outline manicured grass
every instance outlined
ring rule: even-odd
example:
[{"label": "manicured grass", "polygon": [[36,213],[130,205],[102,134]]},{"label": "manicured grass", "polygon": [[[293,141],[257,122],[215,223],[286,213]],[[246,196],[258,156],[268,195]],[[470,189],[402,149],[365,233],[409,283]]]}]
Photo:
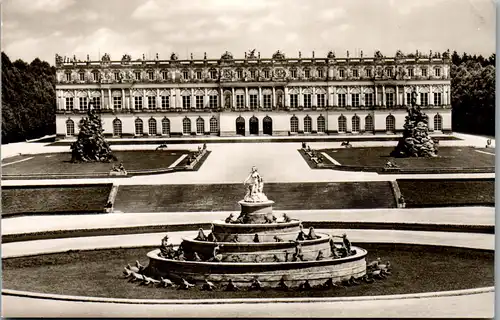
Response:
[{"label": "manicured grass", "polygon": [[[115,203],[115,209],[124,212],[173,212],[196,211],[240,211],[237,201],[242,200],[245,190],[241,184],[212,184],[210,185],[125,185],[119,187]],[[265,192],[268,198],[276,202],[273,208],[279,210],[333,209],[391,208],[396,206],[391,187],[389,182],[337,182],[333,183],[265,183]]]},{"label": "manicured grass", "polygon": [[128,282],[122,276],[123,267],[128,263],[132,263],[138,259],[142,264],[147,265],[146,253],[153,248],[118,249],[72,252],[26,257],[2,259],[3,288],[26,291],[70,295],[141,299],[200,299],[223,298],[247,298],[361,296],[415,293],[455,290],[494,286],[494,252],[462,248],[393,244],[377,244],[355,243],[359,246],[368,250],[367,262],[380,257],[384,262],[389,260],[393,268],[391,276],[384,280],[377,280],[375,283],[327,290],[317,289],[305,292],[291,290],[286,292],[270,289],[254,292],[244,290],[236,292],[227,292],[220,290],[209,292],[202,291],[198,288],[187,291],[168,288],[148,287]]},{"label": "manicured grass", "polygon": [[46,213],[50,214],[65,213],[82,213],[103,212],[111,189],[111,184],[99,184],[101,185],[63,186],[10,186],[2,188],[2,217],[20,214],[39,214]]},{"label": "manicured grass", "polygon": [[405,199],[406,207],[426,207],[449,206],[472,206],[476,205],[491,206],[495,206],[495,183],[494,179],[447,179],[449,180],[439,179],[418,180],[410,179],[401,179],[397,181],[401,192]]},{"label": "manicured grass", "polygon": [[325,152],[331,157],[342,165],[345,166],[384,167],[388,160],[395,162],[401,168],[417,169],[424,168],[454,168],[458,167],[469,168],[494,167],[495,163],[495,156],[478,152],[475,150],[485,151],[493,153],[489,149],[466,147],[439,147],[438,157],[434,158],[394,158],[389,156],[394,147],[368,147],[364,148],[325,149],[324,149],[318,151]]},{"label": "manicured grass", "polygon": [[[40,174],[86,174],[101,173],[108,174],[113,166],[122,162],[126,170],[142,170],[165,169],[175,162],[178,158],[184,154],[189,154],[190,150],[163,150],[159,151],[151,150],[138,150],[134,151],[117,151],[113,154],[118,158],[118,162],[106,163],[97,162],[93,163],[71,163],[71,153],[58,153],[16,156],[2,161],[2,174],[7,175]],[[29,159],[21,162],[13,163],[13,162],[26,159]],[[178,165],[183,165],[185,159]],[[13,164],[4,165],[11,162]]]}]

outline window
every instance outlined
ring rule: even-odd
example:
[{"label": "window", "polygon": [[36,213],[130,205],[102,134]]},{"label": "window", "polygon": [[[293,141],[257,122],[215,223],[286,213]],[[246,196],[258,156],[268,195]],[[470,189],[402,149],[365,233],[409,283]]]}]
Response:
[{"label": "window", "polygon": [[149,96],[147,97],[148,101],[148,109],[154,110],[155,108],[156,110],[156,97],[152,96]]},{"label": "window", "polygon": [[196,108],[199,109],[203,108],[203,98],[205,97],[201,96],[196,96],[195,99]]},{"label": "window", "polygon": [[352,118],[352,129],[351,131],[355,133],[358,133],[360,129],[360,118],[356,115],[355,114]]},{"label": "window", "polygon": [[391,68],[387,68],[386,71],[386,76],[388,77],[392,77],[393,75],[393,70]]},{"label": "window", "polygon": [[326,103],[325,102],[325,94],[317,94],[317,107],[325,107]]},{"label": "window", "polygon": [[365,101],[364,105],[367,106],[373,106],[374,104],[373,93],[365,93]]},{"label": "window", "polygon": [[219,130],[218,126],[218,122],[216,118],[214,117],[213,116],[210,120],[210,133],[215,134],[217,134]]},{"label": "window", "polygon": [[323,78],[324,76],[324,71],[322,69],[318,69],[318,76],[319,78]]},{"label": "window", "polygon": [[184,80],[188,80],[189,79],[189,75],[188,71],[183,71],[182,75]]},{"label": "window", "polygon": [[310,70],[306,69],[304,72],[304,74],[305,78],[309,78],[310,76]]},{"label": "window", "polygon": [[82,71],[80,74],[79,72],[79,79],[80,81],[84,81],[85,79],[85,75]]},{"label": "window", "polygon": [[359,74],[358,69],[353,69],[352,73],[353,71],[353,77],[359,77]]},{"label": "window", "polygon": [[74,98],[72,97],[68,97],[66,98],[65,99],[65,106],[66,110],[70,111],[73,110],[74,104]]},{"label": "window", "polygon": [[423,106],[428,106],[428,93],[420,93],[420,105]]},{"label": "window", "polygon": [[66,77],[66,81],[71,81],[71,73],[67,72],[66,74],[65,72]]},{"label": "window", "polygon": [[199,134],[204,134],[204,130],[205,124],[204,120],[202,118],[198,118],[196,121],[196,133]]},{"label": "window", "polygon": [[386,131],[389,132],[395,132],[395,117],[391,115],[388,115],[386,118]]},{"label": "window", "polygon": [[218,96],[216,95],[210,95],[209,98],[209,107],[212,108],[217,108],[218,106]]},{"label": "window", "polygon": [[114,79],[115,81],[119,81],[120,79],[120,73],[119,72],[115,72],[114,75]]},{"label": "window", "polygon": [[270,74],[269,71],[270,70],[265,70],[263,74],[264,74],[264,78],[268,79]]},{"label": "window", "polygon": [[99,74],[98,72],[94,72],[92,73],[93,77],[93,81],[98,81],[99,79]]},{"label": "window", "polygon": [[290,73],[292,78],[297,78],[297,70],[293,69],[290,71]]},{"label": "window", "polygon": [[312,121],[310,117],[308,116],[307,115],[304,119],[304,133],[311,133],[312,131]]},{"label": "window", "polygon": [[411,92],[407,92],[406,95],[406,105],[411,105]]},{"label": "window", "polygon": [[393,105],[394,107],[394,96],[395,94],[391,92],[387,92],[386,95],[386,106],[392,107]]},{"label": "window", "polygon": [[356,93],[357,94],[351,94],[351,98],[352,100],[351,102],[353,107],[359,107],[360,103],[360,95]]},{"label": "window", "polygon": [[346,94],[338,94],[338,106],[341,107],[345,107],[346,105]]},{"label": "window", "polygon": [[412,68],[408,68],[408,76],[413,77],[414,75],[414,69]]},{"label": "window", "polygon": [[211,70],[213,71],[210,71],[210,78],[212,79],[216,79],[217,77],[217,72],[215,70]]},{"label": "window", "polygon": [[113,121],[113,136],[117,136],[118,137],[122,135],[122,124],[121,120],[117,119],[116,119],[114,120]]},{"label": "window", "polygon": [[422,77],[427,77],[427,69],[426,68],[422,68],[421,70],[422,74]]},{"label": "window", "polygon": [[80,97],[79,100],[79,106],[80,110],[88,110],[88,104],[87,97]]},{"label": "window", "polygon": [[93,108],[98,109],[102,108],[101,107],[101,97],[92,97],[92,102]]},{"label": "window", "polygon": [[442,105],[442,94],[440,93],[434,93],[434,105]]},{"label": "window", "polygon": [[121,109],[122,107],[122,97],[113,97],[113,105],[114,109]]},{"label": "window", "polygon": [[371,69],[367,69],[365,70],[366,76],[366,77],[370,77],[368,78],[372,77],[372,70]]},{"label": "window", "polygon": [[437,114],[434,117],[434,130],[441,131],[442,131],[442,119],[441,115]]},{"label": "window", "polygon": [[304,107],[307,108],[311,108],[312,104],[312,95],[310,94],[304,94]]},{"label": "window", "polygon": [[268,94],[265,94],[263,97],[263,107],[266,108],[270,108],[272,107],[272,103],[271,102],[272,100],[272,96]]},{"label": "window", "polygon": [[163,120],[162,118],[162,134],[165,135],[169,135],[170,133],[170,120],[168,118],[164,118]]},{"label": "window", "polygon": [[250,78],[254,79],[256,76],[256,71],[255,70],[251,70],[250,73]]},{"label": "window", "polygon": [[242,95],[237,95],[236,98],[236,106],[239,107],[244,107],[244,96]]},{"label": "window", "polygon": [[74,121],[69,119],[69,120],[66,121],[67,136],[73,136],[75,134],[75,130]]},{"label": "window", "polygon": [[338,119],[338,132],[341,133],[345,133],[347,131],[346,118],[345,116],[341,115]]},{"label": "window", "polygon": [[170,97],[168,96],[162,96],[161,99],[161,108],[164,109],[168,109],[170,107],[169,104]]},{"label": "window", "polygon": [[157,133],[157,123],[155,119],[151,118],[148,121],[149,135],[156,135]]},{"label": "window", "polygon": [[371,115],[367,115],[365,118],[365,131],[369,132],[373,132],[374,130],[374,126],[373,119]]},{"label": "window", "polygon": [[163,80],[167,80],[168,76],[168,72],[166,71],[162,71],[162,78]]},{"label": "window", "polygon": [[196,77],[198,80],[202,79],[202,72],[201,71],[197,71],[196,73]]},{"label": "window", "polygon": [[143,105],[142,104],[142,96],[138,96],[134,97],[134,109],[137,110],[142,110]]},{"label": "window", "polygon": [[135,135],[143,135],[143,121],[140,119],[136,119],[135,122]]},{"label": "window", "polygon": [[190,134],[191,132],[191,120],[188,118],[184,118],[183,121],[183,134]]},{"label": "window", "polygon": [[252,94],[249,96],[250,100],[250,107],[252,108],[256,108],[258,105],[258,96],[256,94]]},{"label": "window", "polygon": [[299,107],[298,106],[298,94],[290,94],[290,107],[295,108]]},{"label": "window", "polygon": [[324,133],[326,128],[325,118],[321,115],[317,118],[317,132],[320,133]]},{"label": "window", "polygon": [[154,72],[153,71],[149,71],[148,74],[149,81],[150,80],[154,80]]},{"label": "window", "polygon": [[237,73],[237,78],[239,78],[239,79],[243,78],[243,71],[242,70],[238,70]]},{"label": "window", "polygon": [[293,133],[298,133],[299,126],[298,119],[297,117],[293,116],[292,117],[290,120],[290,132]]},{"label": "window", "polygon": [[182,99],[182,105],[183,109],[187,109],[191,108],[191,97],[189,96],[183,96]]},{"label": "window", "polygon": [[137,71],[133,74],[135,74],[135,80],[141,80],[141,73],[138,71]]},{"label": "window", "polygon": [[434,71],[435,71],[435,75],[436,77],[440,77],[441,75],[441,69],[439,68],[435,68]]},{"label": "window", "polygon": [[344,69],[340,69],[339,72],[339,76],[340,78],[344,78],[345,74],[345,73]]}]

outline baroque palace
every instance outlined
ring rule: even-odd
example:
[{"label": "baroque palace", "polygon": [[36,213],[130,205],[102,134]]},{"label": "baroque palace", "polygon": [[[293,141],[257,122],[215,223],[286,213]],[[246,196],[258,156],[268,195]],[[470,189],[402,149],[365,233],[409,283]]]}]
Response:
[{"label": "baroque palace", "polygon": [[56,55],[56,86],[57,102],[56,127],[58,138],[70,137],[78,134],[78,125],[90,106],[99,110],[106,135],[111,137],[161,137],[195,135],[245,136],[252,135],[306,135],[394,133],[402,130],[413,91],[417,93],[417,104],[428,114],[430,131],[451,132],[450,73],[450,52],[425,54],[419,52],[407,54],[397,51],[394,57],[386,57],[378,51],[371,57],[348,57],[338,57],[331,51],[324,57],[302,57],[300,51],[297,58],[288,58],[278,50],[269,58],[262,58],[252,50],[242,59],[236,59],[227,51],[218,59],[196,59],[180,60],[174,52],[168,60],[142,58],[133,61],[129,55],[124,55],[120,61],[112,61],[107,53],[98,61],[70,59]]}]

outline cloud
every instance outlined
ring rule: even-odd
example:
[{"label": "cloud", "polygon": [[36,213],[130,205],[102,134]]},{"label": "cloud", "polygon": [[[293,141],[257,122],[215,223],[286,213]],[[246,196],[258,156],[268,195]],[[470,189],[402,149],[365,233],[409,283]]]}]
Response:
[{"label": "cloud", "polygon": [[321,11],[321,13],[319,15],[319,19],[325,21],[331,21],[336,20],[344,16],[345,16],[346,13],[344,9],[342,8],[330,8],[332,9],[328,9]]},{"label": "cloud", "polygon": [[58,13],[72,6],[76,3],[76,0],[9,0],[4,2],[4,9],[6,13],[12,12],[24,14],[32,14],[38,12]]}]

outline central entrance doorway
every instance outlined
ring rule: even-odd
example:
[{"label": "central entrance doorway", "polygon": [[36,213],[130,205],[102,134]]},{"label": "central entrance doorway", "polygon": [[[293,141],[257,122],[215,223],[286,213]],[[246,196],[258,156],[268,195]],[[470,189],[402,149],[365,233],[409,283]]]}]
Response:
[{"label": "central entrance doorway", "polygon": [[259,131],[259,124],[258,119],[254,116],[250,118],[249,122],[250,134],[257,135],[258,135]]},{"label": "central entrance doorway", "polygon": [[268,116],[266,116],[263,120],[263,134],[268,135],[272,135],[272,119]]},{"label": "central entrance doorway", "polygon": [[245,120],[240,115],[236,120],[236,134],[244,136],[245,134]]}]

